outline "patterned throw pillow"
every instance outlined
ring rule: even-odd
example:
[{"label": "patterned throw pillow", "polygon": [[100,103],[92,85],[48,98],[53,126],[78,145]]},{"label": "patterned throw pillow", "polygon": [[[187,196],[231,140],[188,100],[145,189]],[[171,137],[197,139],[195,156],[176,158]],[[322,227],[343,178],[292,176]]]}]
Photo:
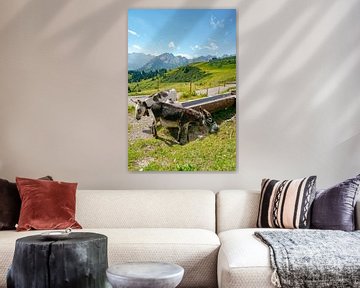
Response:
[{"label": "patterned throw pillow", "polygon": [[261,195],[257,223],[257,227],[268,228],[286,228],[290,229],[297,228],[308,228],[310,223],[310,207],[315,195],[316,185],[316,176],[311,176],[306,178],[291,180],[283,180],[283,181],[267,179],[263,179],[261,186]]}]

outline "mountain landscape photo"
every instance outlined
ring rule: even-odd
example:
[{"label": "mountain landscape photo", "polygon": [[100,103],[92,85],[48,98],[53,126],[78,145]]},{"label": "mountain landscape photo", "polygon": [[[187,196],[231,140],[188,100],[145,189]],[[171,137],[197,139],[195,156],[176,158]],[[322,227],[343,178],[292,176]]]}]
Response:
[{"label": "mountain landscape photo", "polygon": [[[236,167],[236,50],[236,10],[232,9],[129,9],[128,14],[128,171],[234,171]],[[200,125],[207,125],[205,120],[196,124],[197,120],[190,120],[185,130],[178,125],[184,125],[181,119],[182,115],[199,115],[197,119],[210,119],[215,127],[208,130]],[[175,95],[168,104],[163,100],[152,100],[161,95],[171,95]],[[161,116],[154,116],[161,111],[166,111],[164,117],[173,117],[161,120]],[[159,105],[166,110],[154,110]]]}]

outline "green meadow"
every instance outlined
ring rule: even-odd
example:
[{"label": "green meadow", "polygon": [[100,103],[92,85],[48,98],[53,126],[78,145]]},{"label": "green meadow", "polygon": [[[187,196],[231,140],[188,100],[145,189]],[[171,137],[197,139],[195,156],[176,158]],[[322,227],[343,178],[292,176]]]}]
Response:
[{"label": "green meadow", "polygon": [[[236,171],[236,123],[235,119],[230,119],[236,114],[236,107],[230,107],[228,109],[214,113],[213,116],[215,120],[220,126],[220,131],[216,134],[210,134],[195,139],[184,145],[179,145],[174,142],[174,134],[165,128],[161,128],[159,132],[160,139],[151,138],[141,139],[137,139],[128,143],[128,170],[131,171]],[[131,133],[132,128],[130,124],[127,131]]]},{"label": "green meadow", "polygon": [[226,57],[226,58],[209,60],[209,62],[202,62],[194,63],[174,69],[170,70],[163,74],[155,77],[137,82],[131,82],[131,76],[129,73],[128,94],[129,96],[140,95],[149,95],[162,90],[166,90],[174,88],[185,96],[191,96],[194,92],[196,90],[219,86],[236,81],[236,56]]}]

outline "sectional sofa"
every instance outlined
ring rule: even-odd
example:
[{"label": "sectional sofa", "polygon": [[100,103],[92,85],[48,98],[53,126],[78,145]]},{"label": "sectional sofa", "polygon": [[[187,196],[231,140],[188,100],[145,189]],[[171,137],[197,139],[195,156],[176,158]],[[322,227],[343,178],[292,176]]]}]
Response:
[{"label": "sectional sofa", "polygon": [[[228,190],[217,193],[207,190],[77,190],[77,197],[76,218],[83,227],[83,231],[97,232],[108,236],[108,255],[109,265],[122,262],[143,261],[162,261],[175,263],[181,265],[185,270],[184,278],[179,287],[218,287],[222,288],[251,287],[273,287],[270,280],[271,272],[268,247],[253,236],[259,202],[259,192],[254,191]],[[0,288],[6,287],[6,277],[7,269],[11,265],[16,239],[22,237],[41,233],[42,231],[17,232],[13,231],[0,231]],[[360,205],[357,205],[358,213],[358,223],[360,223]]]}]

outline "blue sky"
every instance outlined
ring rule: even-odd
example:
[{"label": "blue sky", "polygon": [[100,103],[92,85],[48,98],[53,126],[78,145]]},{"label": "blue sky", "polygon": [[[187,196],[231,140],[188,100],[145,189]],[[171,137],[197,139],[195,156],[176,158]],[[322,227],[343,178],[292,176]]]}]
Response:
[{"label": "blue sky", "polygon": [[128,14],[128,53],[139,52],[147,54],[158,55],[166,52],[191,58],[197,57],[203,55],[212,55],[221,56],[224,54],[236,54],[236,9],[129,9]]}]

